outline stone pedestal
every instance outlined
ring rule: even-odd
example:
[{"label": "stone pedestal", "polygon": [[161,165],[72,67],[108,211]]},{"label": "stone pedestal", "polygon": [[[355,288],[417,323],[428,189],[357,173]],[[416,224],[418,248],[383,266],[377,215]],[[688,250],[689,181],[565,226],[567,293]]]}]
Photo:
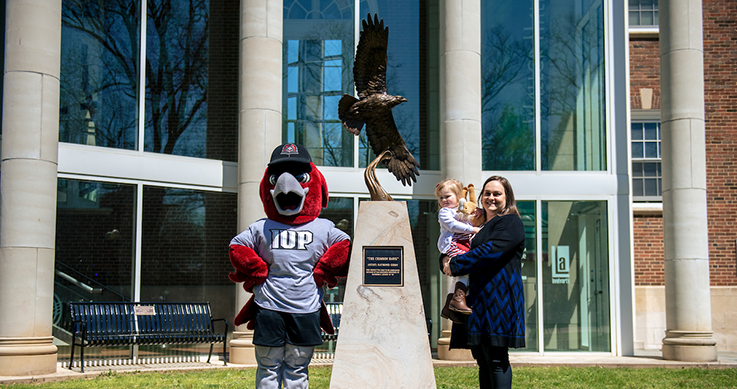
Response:
[{"label": "stone pedestal", "polygon": [[[360,203],[346,289],[345,298],[330,387],[343,389],[354,388],[432,388],[436,387],[419,280],[406,202],[384,201],[372,201]],[[382,247],[401,248],[403,259],[401,266],[402,285],[377,286],[374,278],[369,282],[363,278],[367,274],[374,276],[371,259],[368,273],[364,264],[364,250],[368,248]]]},{"label": "stone pedestal", "polygon": [[245,330],[247,331],[233,331],[233,338],[230,342],[230,346],[229,363],[244,365],[256,365],[257,363],[255,356],[255,347],[252,342],[253,340],[253,331]]},{"label": "stone pedestal", "polygon": [[43,337],[16,337],[0,338],[0,376],[31,376],[49,374],[56,372],[57,355],[57,348],[53,343],[53,336]]},{"label": "stone pedestal", "polygon": [[691,362],[718,361],[716,342],[712,331],[678,331],[666,330],[666,336],[663,340],[663,344],[662,348],[663,358],[667,360],[686,361]]},{"label": "stone pedestal", "polygon": [[444,329],[441,333],[441,338],[438,339],[438,360],[463,361],[475,361],[470,350],[470,349],[449,349],[451,332],[450,329],[446,330]]}]

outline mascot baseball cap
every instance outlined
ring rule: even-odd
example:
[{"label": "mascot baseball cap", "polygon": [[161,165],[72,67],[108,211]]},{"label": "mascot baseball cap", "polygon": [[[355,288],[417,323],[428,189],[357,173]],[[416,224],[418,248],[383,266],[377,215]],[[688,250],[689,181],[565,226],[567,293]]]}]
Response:
[{"label": "mascot baseball cap", "polygon": [[278,165],[287,163],[292,164],[305,164],[309,165],[311,161],[310,153],[301,145],[291,143],[287,143],[276,147],[272,153],[270,161],[268,164],[269,169]]}]

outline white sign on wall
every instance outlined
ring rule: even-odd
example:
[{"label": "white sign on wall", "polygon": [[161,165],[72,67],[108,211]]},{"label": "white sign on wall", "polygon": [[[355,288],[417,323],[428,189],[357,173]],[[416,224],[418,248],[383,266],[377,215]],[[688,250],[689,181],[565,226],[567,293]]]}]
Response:
[{"label": "white sign on wall", "polygon": [[570,255],[569,246],[551,246],[550,253],[550,258],[552,258],[551,267],[552,265],[552,284],[568,284],[570,276]]}]

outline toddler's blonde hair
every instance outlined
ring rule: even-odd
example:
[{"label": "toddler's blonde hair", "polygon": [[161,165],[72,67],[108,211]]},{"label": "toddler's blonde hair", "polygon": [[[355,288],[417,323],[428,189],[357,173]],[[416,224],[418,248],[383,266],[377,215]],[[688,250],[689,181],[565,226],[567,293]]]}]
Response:
[{"label": "toddler's blonde hair", "polygon": [[460,201],[462,197],[463,187],[462,183],[455,179],[447,179],[440,182],[436,185],[435,191],[435,195],[438,200],[438,205],[439,209],[442,208],[439,201],[441,191],[446,188],[456,195],[458,201],[460,206]]}]

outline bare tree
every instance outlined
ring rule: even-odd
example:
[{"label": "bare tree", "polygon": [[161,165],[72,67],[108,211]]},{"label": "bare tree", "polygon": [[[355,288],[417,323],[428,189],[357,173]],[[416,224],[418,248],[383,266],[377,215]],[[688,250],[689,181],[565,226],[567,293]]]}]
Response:
[{"label": "bare tree", "polygon": [[[74,36],[68,43],[76,46],[64,57],[67,62],[62,73],[62,105],[74,110],[77,100],[84,110],[104,113],[95,118],[99,143],[106,146],[121,147],[114,139],[121,137],[120,132],[134,132],[126,136],[128,144],[137,136],[138,111],[137,107],[140,46],[140,6],[138,2],[123,0],[94,1],[88,0],[64,0],[63,5],[63,27]],[[173,154],[177,142],[186,131],[205,131],[208,66],[208,35],[209,25],[208,2],[204,0],[175,1],[169,0],[152,0],[147,2],[147,47],[145,68],[146,80],[146,127],[153,144],[145,147],[155,152]],[[201,148],[183,144],[179,153],[195,156],[204,156]],[[120,101],[133,101],[125,105]],[[124,145],[126,149],[136,145]]]}]

